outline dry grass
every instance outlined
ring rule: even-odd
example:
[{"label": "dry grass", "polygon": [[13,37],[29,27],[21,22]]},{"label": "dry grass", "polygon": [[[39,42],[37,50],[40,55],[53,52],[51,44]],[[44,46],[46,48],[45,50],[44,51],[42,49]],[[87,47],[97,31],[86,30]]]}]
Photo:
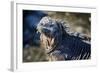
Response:
[{"label": "dry grass", "polygon": [[31,48],[27,48],[23,49],[23,62],[34,62],[47,61],[45,51],[40,47],[29,47]]}]

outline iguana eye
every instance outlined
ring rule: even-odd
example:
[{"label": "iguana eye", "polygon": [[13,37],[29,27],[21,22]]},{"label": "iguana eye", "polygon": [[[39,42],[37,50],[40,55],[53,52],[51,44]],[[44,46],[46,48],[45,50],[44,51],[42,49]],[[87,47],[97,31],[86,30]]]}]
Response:
[{"label": "iguana eye", "polygon": [[42,22],[41,25],[44,25]]},{"label": "iguana eye", "polygon": [[50,27],[53,27],[53,25],[50,25]]}]

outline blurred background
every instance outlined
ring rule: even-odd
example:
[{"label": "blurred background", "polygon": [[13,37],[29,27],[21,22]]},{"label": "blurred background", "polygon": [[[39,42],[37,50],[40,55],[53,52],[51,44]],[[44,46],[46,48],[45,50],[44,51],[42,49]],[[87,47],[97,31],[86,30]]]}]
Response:
[{"label": "blurred background", "polygon": [[43,11],[27,10],[23,10],[23,62],[34,62],[47,61],[46,55],[44,50],[42,46],[41,48],[40,40],[39,35],[40,37],[40,33],[38,33],[36,27],[37,29],[37,25],[41,19],[45,16],[50,16],[51,18],[63,21],[66,23],[66,27],[67,25],[70,26],[70,31],[75,32],[86,34],[87,36],[91,37],[91,14],[89,13],[84,13],[68,12],[63,12],[47,11]]}]

